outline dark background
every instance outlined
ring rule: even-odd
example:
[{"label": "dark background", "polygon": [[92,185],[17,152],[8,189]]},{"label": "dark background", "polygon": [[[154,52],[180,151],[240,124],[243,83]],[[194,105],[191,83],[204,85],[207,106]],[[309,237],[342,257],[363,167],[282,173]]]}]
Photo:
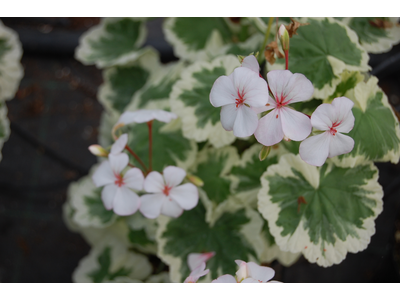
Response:
[{"label": "dark background", "polygon": [[[25,73],[15,98],[7,103],[8,115],[11,125],[11,135],[2,148],[3,158],[0,164],[0,282],[71,282],[71,276],[80,259],[87,255],[90,248],[80,235],[69,231],[62,220],[62,206],[66,199],[66,192],[69,184],[87,174],[96,159],[87,149],[89,145],[97,143],[98,129],[102,108],[96,97],[97,90],[102,81],[101,71],[93,66],[84,66],[73,57],[80,35],[99,22],[100,18],[0,18],[4,24],[17,32],[22,43],[24,53],[21,61]],[[276,271],[275,279],[284,282],[400,282],[400,166],[388,163],[377,163],[380,173],[379,183],[384,187],[384,209],[376,221],[376,233],[367,249],[356,254],[349,254],[341,264],[326,268],[311,264],[303,258],[287,269],[275,261],[270,264]],[[369,63],[373,68],[372,73],[380,79],[379,84],[396,110],[400,111],[400,46],[395,46],[390,52],[372,56]],[[148,38],[146,42],[160,51],[162,62],[175,60],[172,49],[165,41],[161,30],[162,18],[148,22]]]}]

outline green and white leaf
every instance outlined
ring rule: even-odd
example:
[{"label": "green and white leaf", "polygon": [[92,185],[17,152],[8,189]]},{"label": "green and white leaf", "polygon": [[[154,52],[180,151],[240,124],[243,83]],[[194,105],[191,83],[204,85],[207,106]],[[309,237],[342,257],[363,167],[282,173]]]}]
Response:
[{"label": "green and white leaf", "polygon": [[9,120],[7,116],[7,112],[8,112],[6,104],[4,102],[0,102],[0,162],[2,159],[2,155],[1,151],[4,143],[8,140],[10,133],[10,125]]},{"label": "green and white leaf", "polygon": [[[400,28],[398,25],[398,17],[383,18],[373,17],[355,17],[351,18],[344,18],[342,21],[358,34],[360,44],[365,48],[368,53],[373,53],[375,54],[387,52],[392,49],[392,46],[398,44],[400,41]],[[392,23],[394,25],[390,28],[379,28],[372,25],[369,21],[379,20],[377,19],[383,19]]]},{"label": "green and white leaf", "polygon": [[220,18],[210,17],[208,18],[169,18],[164,22],[163,29],[166,40],[173,46],[175,55],[182,59],[193,62],[203,60],[210,60],[224,53],[224,46],[230,44],[242,42],[246,41],[256,30],[247,20],[240,21],[240,24],[235,24],[227,18]]},{"label": "green and white leaf", "polygon": [[[370,68],[368,64],[369,57],[365,49],[359,44],[357,34],[344,24],[332,18],[310,18],[300,20],[301,23],[310,23],[309,25],[300,27],[297,32],[290,40],[289,69],[292,73],[300,73],[305,75],[314,85],[314,92],[313,97],[320,99],[325,99],[335,91],[336,87],[341,81],[340,74],[345,70],[367,72]],[[268,70],[277,69],[284,69],[284,59],[277,59],[274,65],[268,64]]]},{"label": "green and white leaf", "polygon": [[240,160],[236,160],[236,164],[230,171],[231,189],[234,193],[235,197],[239,199],[243,204],[248,205],[253,208],[257,208],[257,194],[261,187],[260,177],[270,165],[277,163],[280,156],[289,152],[281,145],[277,145],[272,147],[271,151],[265,160],[260,161],[259,154],[263,146],[257,143],[244,151]]},{"label": "green and white leaf", "polygon": [[297,261],[301,255],[301,253],[293,253],[286,251],[281,250],[276,243],[274,238],[270,232],[269,229],[267,220],[264,220],[264,225],[261,234],[261,238],[264,244],[263,251],[260,256],[260,261],[263,262],[270,263],[276,259],[281,264],[286,267],[289,267]]},{"label": "green and white leaf", "polygon": [[183,134],[186,138],[195,140],[198,142],[208,141],[216,148],[231,144],[236,138],[232,132],[226,131],[223,128],[220,121],[220,109],[212,106],[209,99],[209,95],[212,87],[216,79],[223,75],[230,75],[236,67],[240,66],[238,59],[232,55],[228,55],[217,58],[211,62],[206,62],[202,61],[196,62],[183,71],[180,80],[174,84],[170,97],[171,111],[181,117]]},{"label": "green and white leaf", "polygon": [[101,199],[101,193],[102,187],[98,188],[93,184],[92,176],[98,165],[98,164],[91,168],[89,175],[82,178],[78,181],[70,184],[67,193],[67,198],[71,205],[71,207],[74,211],[73,220],[76,224],[82,227],[89,227],[102,228],[107,227],[114,223],[117,217],[112,210],[107,210],[104,205]]},{"label": "green and white leaf", "polygon": [[80,37],[79,45],[76,50],[75,54],[75,58],[86,65],[96,64],[99,69],[117,65],[124,65],[132,62],[136,60],[142,55],[144,50],[139,48],[143,45],[146,38],[147,32],[145,24],[146,18],[106,18],[101,20],[100,24],[91,28]]},{"label": "green and white leaf", "polygon": [[22,48],[20,40],[19,42],[18,34],[13,30],[3,25],[3,24],[0,20],[0,102],[12,99],[17,91],[20,81],[22,78],[24,73],[23,68],[20,62],[22,55]]},{"label": "green and white leaf", "polygon": [[113,110],[122,113],[130,103],[134,94],[144,86],[153,73],[159,72],[160,66],[159,57],[157,52],[150,48],[137,60],[128,65],[111,67],[103,71],[104,83],[100,86],[98,94],[98,100],[102,103],[106,110]]},{"label": "green and white leaf", "polygon": [[[338,167],[329,158],[323,167],[316,167],[306,164],[298,155],[286,154],[281,157],[279,163],[269,167],[261,178],[262,188],[258,195],[258,208],[263,217],[268,221],[270,231],[281,250],[295,253],[302,252],[306,259],[313,263],[326,267],[337,264],[344,260],[348,252],[355,253],[366,249],[375,230],[375,220],[382,210],[383,202],[382,203],[383,191],[378,182],[378,170],[371,161],[351,167]],[[308,204],[298,204],[298,199],[301,195]]]},{"label": "green and white leaf", "polygon": [[349,97],[355,104],[352,110],[355,117],[355,123],[354,128],[347,134],[355,140],[355,147],[350,153],[334,158],[336,163],[352,166],[363,160],[369,160],[382,162],[387,161],[394,163],[398,163],[400,156],[400,132],[399,123],[388,101],[387,97],[378,85],[378,79],[375,77],[370,77],[367,82],[359,82],[352,91],[346,92]]},{"label": "green and white leaf", "polygon": [[352,71],[344,70],[341,74],[341,82],[337,85],[335,90],[334,93],[327,98],[322,102],[327,103],[331,103],[335,98],[342,97],[353,98],[354,100],[354,89],[357,85],[359,83],[364,81],[367,75],[362,74],[358,71]]},{"label": "green and white leaf", "polygon": [[72,275],[74,282],[130,282],[138,282],[147,278],[152,273],[152,266],[145,255],[136,253],[130,250],[116,238],[111,236],[102,240],[92,248],[88,256],[84,257],[79,263],[77,268]]},{"label": "green and white leaf", "polygon": [[140,109],[155,109],[170,110],[170,105],[169,96],[175,83],[180,77],[181,73],[185,66],[185,63],[181,62],[174,62],[164,66],[160,66],[156,72],[152,72],[147,82],[139,91],[135,93],[132,100],[126,108],[127,111],[134,111]]},{"label": "green and white leaf", "polygon": [[[256,33],[246,40],[246,41],[238,43],[225,45],[223,49],[223,53],[226,54],[241,55],[246,56],[250,54],[250,53],[254,53],[254,54],[258,52],[260,48],[264,38],[263,34]],[[259,55],[263,55],[263,53],[259,53]]]},{"label": "green and white leaf", "polygon": [[[167,124],[158,121],[154,121],[152,130],[153,150],[152,160],[153,170],[160,172],[167,166],[174,165],[187,170],[187,168],[193,164],[197,154],[197,143],[193,140],[187,139],[182,135],[181,124],[181,120],[178,118]],[[143,123],[144,124],[136,124],[125,126],[127,127],[123,129],[129,133],[128,142],[129,146],[141,159],[148,167],[149,160],[149,141],[147,124]],[[131,163],[132,163],[139,167],[140,165],[131,156]]]},{"label": "green and white leaf", "polygon": [[144,217],[141,213],[138,212],[128,217],[125,220],[128,225],[129,229],[128,236],[130,243],[140,251],[146,253],[157,255],[157,248],[155,238],[157,228],[157,224],[155,219],[148,219]]},{"label": "green and white leaf", "polygon": [[225,207],[225,211],[220,213],[219,217],[211,224],[206,221],[206,209],[201,200],[194,209],[184,212],[179,218],[175,219],[162,216],[158,218],[159,226],[156,237],[158,244],[158,254],[161,259],[169,265],[171,280],[174,282],[182,282],[190,273],[187,263],[187,254],[216,251],[216,255],[207,261],[207,268],[211,270],[202,281],[209,282],[221,275],[226,274],[234,274],[237,268],[233,260],[238,259],[246,261],[258,261],[257,257],[262,250],[262,243],[260,239],[260,233],[262,225],[262,220],[257,212],[249,208],[244,208],[239,206],[233,202],[226,202]]},{"label": "green and white leaf", "polygon": [[171,279],[170,281],[170,276],[169,272],[165,272],[165,271],[158,274],[152,275],[144,282],[149,283],[172,283]]}]

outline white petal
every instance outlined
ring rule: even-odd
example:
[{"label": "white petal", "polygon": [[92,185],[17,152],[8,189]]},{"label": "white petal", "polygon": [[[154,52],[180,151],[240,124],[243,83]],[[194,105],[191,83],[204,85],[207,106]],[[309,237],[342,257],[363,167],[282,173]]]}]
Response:
[{"label": "white petal", "polygon": [[339,125],[335,127],[336,130],[340,132],[348,133],[349,132],[353,129],[355,120],[354,116],[352,112],[352,108],[354,105],[353,101],[345,97],[338,97],[340,98],[336,98],[332,101],[332,105],[336,108],[337,119],[340,123]]},{"label": "white petal", "polygon": [[248,269],[247,267],[247,263],[243,261],[237,260],[234,261],[239,265],[239,268],[237,272],[236,273],[236,277],[238,282],[242,282],[245,278],[249,277]]},{"label": "white petal", "polygon": [[114,174],[111,168],[110,162],[108,160],[104,161],[103,161],[93,174],[92,179],[95,185],[98,187],[108,184],[114,183],[116,179]]},{"label": "white petal", "polygon": [[277,105],[276,104],[275,100],[271,97],[269,96],[267,104],[261,107],[251,107],[253,111],[257,113],[258,114],[262,112],[269,111],[267,110],[275,109]]},{"label": "white petal", "polygon": [[268,85],[275,99],[281,98],[285,93],[286,86],[290,79],[293,75],[289,70],[273,70],[267,73],[267,77]]},{"label": "white petal", "polygon": [[121,173],[123,169],[127,166],[129,162],[129,158],[127,154],[125,153],[121,153],[117,154],[109,154],[109,156],[108,157],[110,162],[111,168],[112,169],[114,173],[119,174]]},{"label": "white petal", "polygon": [[155,194],[147,194],[143,195],[140,197],[141,203],[139,210],[146,218],[152,219],[156,218],[160,215],[163,202],[165,200],[165,196],[162,194],[159,193]]},{"label": "white petal", "polygon": [[230,105],[226,105],[222,106],[220,114],[221,118],[221,124],[224,129],[228,131],[232,131],[233,130],[234,122],[235,122],[238,111],[238,108],[236,108],[236,104],[228,104]]},{"label": "white petal", "polygon": [[118,124],[129,124],[135,122],[135,120],[136,112],[128,111],[127,111],[123,113],[119,118],[116,125],[114,127]]},{"label": "white petal", "polygon": [[154,171],[151,171],[146,177],[144,181],[144,185],[143,187],[146,192],[155,193],[162,193],[164,190],[165,185],[163,176],[158,172]]},{"label": "white petal", "polygon": [[269,113],[265,116],[260,119],[256,130],[254,135],[258,142],[266,146],[271,146],[279,142],[283,139],[284,133],[283,134],[281,119],[279,115],[279,110],[275,109]]},{"label": "white petal", "polygon": [[258,124],[258,117],[256,113],[250,108],[244,105],[241,105],[237,110],[237,115],[234,124],[233,130],[233,134],[238,137],[246,137],[250,136],[254,133],[257,128]]},{"label": "white petal", "polygon": [[208,274],[209,270],[205,270],[206,265],[205,262],[203,262],[193,270],[190,274],[190,276],[191,276],[198,279],[199,278],[207,274]]},{"label": "white petal", "polygon": [[174,113],[161,110],[154,110],[153,115],[154,113],[154,119],[155,119],[161,122],[168,123],[174,119],[176,119],[178,116],[175,114]]},{"label": "white petal", "polygon": [[190,270],[192,271],[202,264],[209,260],[209,259],[215,255],[215,252],[208,252],[206,253],[190,253],[187,258],[187,262]]},{"label": "white petal", "polygon": [[312,136],[306,139],[300,144],[299,151],[300,157],[306,162],[311,165],[318,166],[322,166],[328,157],[331,138],[331,134],[328,132],[327,132],[314,136]]},{"label": "white petal", "polygon": [[253,262],[248,262],[247,265],[248,270],[249,274],[250,277],[260,281],[262,282],[266,282],[273,278],[275,274],[275,271],[271,268],[263,266],[259,266],[259,265]]},{"label": "white petal", "polygon": [[259,75],[259,64],[257,60],[254,55],[250,55],[250,56],[245,57],[242,62],[241,66],[244,67],[248,68],[254,72],[258,75]]},{"label": "white petal", "polygon": [[172,119],[176,119],[177,115],[173,113],[161,110],[139,110],[135,112],[135,117],[134,119],[136,123],[145,123],[155,119],[162,122],[169,123]]},{"label": "white petal", "polygon": [[122,152],[126,145],[128,140],[128,134],[124,133],[126,134],[122,134],[114,143],[111,148],[111,153],[114,154],[118,154]]},{"label": "white petal", "polygon": [[226,76],[219,76],[221,77],[217,78],[212,87],[209,98],[211,103],[214,107],[218,107],[230,104],[234,104],[236,102],[237,94],[237,90],[236,90],[230,77]]},{"label": "white petal", "polygon": [[180,216],[183,212],[183,210],[178,204],[178,203],[171,199],[165,199],[161,208],[161,214],[171,217],[176,218]]},{"label": "white petal", "polygon": [[302,141],[310,135],[312,128],[310,118],[306,115],[288,107],[282,107],[280,110],[281,121],[282,123],[282,128],[285,136],[286,136],[292,140],[297,141]]},{"label": "white petal", "polygon": [[118,215],[123,216],[131,215],[135,213],[139,207],[140,205],[140,200],[139,196],[128,188],[123,186],[118,188],[117,187],[117,192],[114,199],[113,208],[114,212]]},{"label": "white petal", "polygon": [[312,127],[313,127],[318,130],[324,130],[322,131],[330,130],[330,129],[337,118],[336,113],[336,109],[331,105],[333,104],[322,104],[318,106],[314,112],[311,117],[311,121]]},{"label": "white petal", "polygon": [[124,175],[123,180],[125,184],[125,186],[139,191],[143,189],[144,178],[143,174],[141,170],[137,168],[131,168],[133,169],[129,169]]},{"label": "white petal", "polygon": [[178,185],[182,182],[186,175],[186,172],[182,169],[178,167],[172,166],[167,166],[163,171],[164,181],[165,179],[165,184],[170,187],[174,187]]},{"label": "white petal", "polygon": [[350,137],[346,135],[340,133],[336,133],[335,136],[331,136],[329,151],[329,153],[328,157],[332,157],[343,154],[348,153],[353,150],[354,146],[354,140]]},{"label": "white petal", "polygon": [[286,96],[285,101],[285,103],[287,99],[291,101],[288,103],[293,103],[308,100],[312,97],[314,90],[314,88],[310,80],[307,79],[303,74],[295,73],[290,78],[285,88],[284,95]]},{"label": "white petal", "polygon": [[107,184],[103,189],[101,193],[101,198],[105,207],[107,210],[111,210],[113,207],[113,202],[118,189],[116,185],[114,184]]},{"label": "white petal", "polygon": [[225,275],[223,275],[212,281],[211,283],[237,283],[236,279],[231,275],[227,274]]},{"label": "white petal", "polygon": [[180,186],[175,187],[170,190],[169,196],[175,201],[179,204],[180,207],[186,210],[189,210],[193,208],[197,205],[199,197],[197,187],[190,183],[187,183]]}]

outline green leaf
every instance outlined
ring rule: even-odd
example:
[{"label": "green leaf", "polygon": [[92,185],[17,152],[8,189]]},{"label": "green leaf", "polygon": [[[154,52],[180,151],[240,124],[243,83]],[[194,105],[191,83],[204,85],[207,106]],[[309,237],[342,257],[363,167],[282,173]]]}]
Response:
[{"label": "green leaf", "polygon": [[[261,229],[262,224],[258,214],[248,209],[238,208],[228,211],[223,211],[213,224],[206,223],[206,210],[201,201],[194,209],[184,212],[178,219],[169,219],[165,218],[159,219],[160,223],[159,231],[157,233],[157,240],[160,246],[160,257],[170,265],[171,278],[173,281],[182,282],[190,273],[187,263],[187,256],[191,253],[198,253],[215,251],[216,255],[207,261],[207,268],[210,269],[211,277],[214,279],[223,274],[234,274],[236,270],[235,258],[247,261],[257,258],[257,253],[259,249],[254,249],[254,237],[258,235]],[[251,231],[251,234],[244,234],[245,228],[247,226],[247,232]]]},{"label": "green leaf", "polygon": [[[339,75],[346,69],[353,71],[367,71],[369,70],[367,53],[358,42],[358,36],[344,24],[331,18],[315,19],[300,20],[302,23],[306,22],[310,25],[300,27],[297,31],[298,34],[293,36],[290,41],[289,70],[293,73],[300,73],[305,75],[314,85],[314,97],[320,99],[324,99],[335,91],[336,86],[341,82]],[[276,63],[272,66],[275,69],[283,69],[284,63],[284,59],[277,59]]]},{"label": "green leaf", "polygon": [[93,194],[90,196],[85,196],[84,198],[84,202],[85,204],[88,208],[88,212],[91,216],[99,218],[101,223],[107,223],[111,221],[114,215],[113,211],[109,211],[105,208],[101,198],[101,194],[102,188],[98,188],[93,191]]},{"label": "green leaf", "polygon": [[349,97],[353,97],[348,93],[355,88],[358,83],[363,81],[364,80],[364,76],[359,72],[353,72],[346,70],[345,69],[341,75],[341,81],[336,87],[335,92],[326,99],[325,98],[324,103],[330,103],[336,98],[344,96]]},{"label": "green leaf", "polygon": [[330,160],[320,168],[309,165],[293,154],[288,154],[281,157],[279,163],[268,168],[262,177],[262,189],[260,190],[258,206],[259,210],[270,226],[270,231],[281,250],[293,252],[302,252],[309,261],[325,267],[340,263],[349,251],[355,253],[366,248],[372,235],[375,231],[373,222],[382,210],[382,188],[378,182],[378,170],[370,161],[351,167],[339,167]]},{"label": "green leaf", "polygon": [[232,55],[226,55],[218,58],[210,62],[196,62],[183,71],[180,80],[176,82],[170,95],[171,110],[182,118],[182,126],[183,133],[186,138],[194,139],[198,142],[209,140],[212,145],[218,148],[231,143],[236,139],[232,132],[228,132],[223,129],[220,120],[220,108],[216,108],[211,105],[209,98],[210,91],[216,79],[223,75],[230,75],[236,67],[240,66],[238,59]]},{"label": "green leaf", "polygon": [[100,24],[92,28],[81,36],[79,45],[76,50],[75,57],[85,65],[96,64],[97,68],[102,68],[117,65],[122,65],[134,61],[139,58],[142,52],[139,48],[144,42],[146,35],[145,19],[141,18],[104,18]]},{"label": "green leaf", "polygon": [[136,230],[134,230],[130,229],[129,232],[128,236],[131,243],[140,245],[145,246],[150,244],[151,245],[155,244],[155,242],[151,240],[149,240],[146,233],[144,229]]}]

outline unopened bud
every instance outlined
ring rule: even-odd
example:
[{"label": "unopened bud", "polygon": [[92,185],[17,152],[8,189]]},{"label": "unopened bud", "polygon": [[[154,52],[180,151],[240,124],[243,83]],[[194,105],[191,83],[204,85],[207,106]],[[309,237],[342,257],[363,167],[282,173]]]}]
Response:
[{"label": "unopened bud", "polygon": [[271,150],[271,146],[263,146],[259,154],[259,158],[261,162],[262,161],[266,159],[269,154]]},{"label": "unopened bud", "polygon": [[196,176],[191,174],[187,174],[187,179],[191,182],[196,186],[198,187],[202,187],[204,184],[204,183],[200,178]]},{"label": "unopened bud", "polygon": [[104,148],[99,145],[90,145],[88,149],[93,155],[103,157],[108,157],[109,152],[104,149]]},{"label": "unopened bud", "polygon": [[289,49],[289,39],[290,39],[288,31],[287,31],[285,26],[282,24],[280,27],[278,32],[278,36],[281,42],[283,50],[286,51],[290,50]]}]

